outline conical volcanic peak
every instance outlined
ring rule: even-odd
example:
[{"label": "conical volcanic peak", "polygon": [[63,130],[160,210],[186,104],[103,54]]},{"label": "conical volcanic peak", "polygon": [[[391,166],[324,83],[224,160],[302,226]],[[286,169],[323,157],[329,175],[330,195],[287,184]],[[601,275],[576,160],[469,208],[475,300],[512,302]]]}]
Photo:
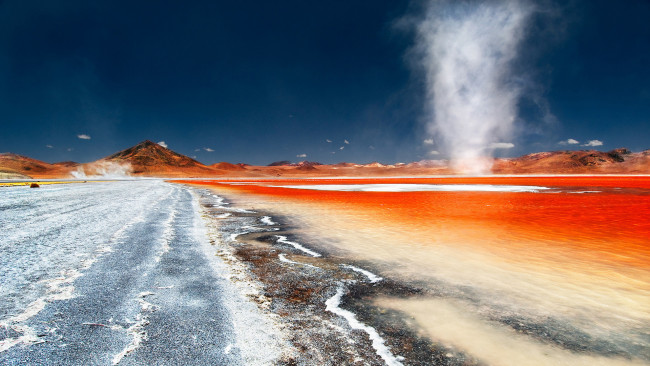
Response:
[{"label": "conical volcanic peak", "polygon": [[203,177],[221,175],[217,170],[210,168],[199,162],[191,158],[173,151],[149,140],[146,140],[134,146],[111,155],[96,162],[88,164],[88,168],[97,170],[95,166],[102,168],[108,163],[111,166],[119,166],[123,170],[127,170],[129,175],[143,176],[166,177]]},{"label": "conical volcanic peak", "polygon": [[128,162],[133,165],[147,167],[165,166],[168,167],[205,167],[205,165],[191,158],[173,151],[149,140],[146,140],[134,146],[111,155],[102,160],[118,162]]}]

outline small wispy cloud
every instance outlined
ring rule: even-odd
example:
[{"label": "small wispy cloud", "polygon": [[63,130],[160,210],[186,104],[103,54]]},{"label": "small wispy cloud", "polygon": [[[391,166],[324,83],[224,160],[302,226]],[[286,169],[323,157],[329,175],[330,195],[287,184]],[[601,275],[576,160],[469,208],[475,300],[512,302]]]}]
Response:
[{"label": "small wispy cloud", "polygon": [[347,140],[344,140],[345,145],[346,144],[350,144],[351,143]]},{"label": "small wispy cloud", "polygon": [[428,154],[431,155],[439,155],[440,153],[440,152],[436,150],[432,150],[431,152],[430,150]]},{"label": "small wispy cloud", "polygon": [[307,156],[308,155],[304,153],[302,154],[296,155],[296,157],[301,158],[306,158]]},{"label": "small wispy cloud", "polygon": [[199,148],[197,148],[193,151],[198,152],[202,150]]},{"label": "small wispy cloud", "polygon": [[579,144],[579,141],[575,140],[576,139],[569,138],[569,139],[558,142],[558,144],[563,145],[572,145]]},{"label": "small wispy cloud", "polygon": [[592,147],[601,146],[603,145],[603,142],[599,140],[591,140],[585,144],[581,145],[582,146]]},{"label": "small wispy cloud", "polygon": [[67,148],[67,151],[70,152],[74,150],[73,148]]},{"label": "small wispy cloud", "polygon": [[208,147],[204,147],[203,149],[208,152],[213,152],[214,150]]},{"label": "small wispy cloud", "polygon": [[428,139],[423,140],[423,143],[427,145],[433,145],[434,143],[433,139],[430,138]]},{"label": "small wispy cloud", "polygon": [[47,148],[51,149],[54,147],[52,145],[48,144],[44,146],[48,147]]},{"label": "small wispy cloud", "polygon": [[92,138],[89,135],[85,134],[79,134],[76,136],[80,139],[85,140],[89,140]]},{"label": "small wispy cloud", "polygon": [[515,146],[513,143],[505,142],[498,142],[490,144],[490,147],[496,149],[509,149],[514,147]]},{"label": "small wispy cloud", "polygon": [[370,144],[369,149],[374,150],[375,150],[375,148],[372,144],[371,146]]},{"label": "small wispy cloud", "polygon": [[332,140],[328,139],[324,140],[328,143],[332,143]]},{"label": "small wispy cloud", "polygon": [[165,141],[159,141],[157,144],[165,148],[168,148],[168,146]]},{"label": "small wispy cloud", "polygon": [[342,146],[338,149],[340,150],[344,150],[344,148],[346,147]]}]

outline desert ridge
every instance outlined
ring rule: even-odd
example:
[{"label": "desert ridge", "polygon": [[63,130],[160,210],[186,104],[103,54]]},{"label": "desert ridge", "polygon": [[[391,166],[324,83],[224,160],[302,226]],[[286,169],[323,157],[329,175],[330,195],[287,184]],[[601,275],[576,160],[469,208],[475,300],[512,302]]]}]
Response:
[{"label": "desert ridge", "polygon": [[73,166],[62,163],[51,164],[39,160],[16,154],[10,153],[2,153],[0,156],[0,179],[28,179],[32,178],[45,179],[65,178],[70,176],[70,172]]},{"label": "desert ridge", "polygon": [[[284,161],[275,162],[265,166],[257,166],[240,163],[236,164],[225,162],[207,165],[148,140],[93,162],[85,163],[68,162],[50,163],[11,153],[0,153],[0,179],[51,179],[101,177],[155,177],[170,178],[251,177],[335,177],[456,175],[455,171],[451,168],[446,160],[424,160],[416,162],[393,164],[383,164],[376,162],[365,164],[346,163],[328,164],[306,161],[295,163]],[[513,158],[497,158],[493,160],[492,174],[650,174],[650,150],[634,153],[622,147],[608,152],[591,150],[540,152]]]}]

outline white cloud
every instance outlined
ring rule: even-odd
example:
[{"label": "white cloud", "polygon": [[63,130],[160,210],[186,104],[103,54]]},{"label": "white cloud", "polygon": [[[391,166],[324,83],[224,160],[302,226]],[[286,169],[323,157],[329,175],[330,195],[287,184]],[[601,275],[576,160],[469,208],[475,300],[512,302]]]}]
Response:
[{"label": "white cloud", "polygon": [[79,134],[76,136],[80,139],[86,140],[90,140],[92,138],[89,135],[85,134]]},{"label": "white cloud", "polygon": [[342,146],[338,149],[340,150],[344,150],[344,148],[346,147]]},{"label": "white cloud", "polygon": [[333,141],[329,139],[324,140],[328,143],[331,143]]},{"label": "white cloud", "polygon": [[74,150],[73,148],[67,148],[67,151],[70,152]]},{"label": "white cloud", "polygon": [[304,153],[302,154],[296,155],[296,157],[301,158],[306,158],[307,156],[308,155]]},{"label": "white cloud", "polygon": [[208,152],[213,152],[214,150],[208,147],[204,147],[204,150]]},{"label": "white cloud", "polygon": [[346,144],[350,144],[348,140],[344,140],[345,145]]},{"label": "white cloud", "polygon": [[371,146],[370,144],[369,149],[374,150],[375,150],[375,148],[372,144]]},{"label": "white cloud", "polygon": [[193,151],[198,152],[202,149],[198,148],[197,148]]},{"label": "white cloud", "polygon": [[45,146],[50,149],[54,147],[53,146],[49,144],[45,145]]},{"label": "white cloud", "polygon": [[580,146],[586,146],[590,147],[601,146],[603,145],[603,142],[599,140],[591,140],[587,143]]},{"label": "white cloud", "polygon": [[563,145],[570,145],[579,144],[579,141],[575,140],[576,139],[569,138],[569,139],[558,142],[558,144]]},{"label": "white cloud", "polygon": [[423,140],[423,143],[427,145],[433,145],[434,143],[433,139],[430,138],[428,139]]},{"label": "white cloud", "polygon": [[429,155],[439,155],[440,153],[439,151],[433,150],[431,151],[429,151]]},{"label": "white cloud", "polygon": [[490,147],[496,149],[509,149],[514,147],[515,146],[513,143],[505,142],[496,142],[498,143],[494,143],[490,144]]},{"label": "white cloud", "polygon": [[159,145],[165,148],[169,147],[168,146],[165,141],[161,141],[157,143],[159,144]]}]

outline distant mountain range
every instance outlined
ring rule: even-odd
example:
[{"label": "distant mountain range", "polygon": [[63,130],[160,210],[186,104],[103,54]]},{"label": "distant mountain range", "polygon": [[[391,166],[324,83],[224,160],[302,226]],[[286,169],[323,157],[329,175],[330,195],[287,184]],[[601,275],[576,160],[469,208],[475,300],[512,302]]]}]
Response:
[{"label": "distant mountain range", "polygon": [[[385,165],[377,162],[366,164],[342,163],[330,165],[307,161],[296,163],[286,161],[276,162],[266,166],[255,166],[223,162],[207,166],[191,158],[173,151],[151,141],[146,140],[134,146],[93,162],[81,164],[73,162],[48,163],[20,155],[9,153],[0,153],[0,179],[27,179],[66,178],[138,176],[155,177],[271,177],[284,176],[288,177],[365,176],[397,176],[454,174],[445,160],[426,160],[404,164]],[[494,160],[493,174],[650,174],[650,150],[634,153],[624,148],[605,152],[592,150],[541,152],[514,158],[500,158]]]}]

